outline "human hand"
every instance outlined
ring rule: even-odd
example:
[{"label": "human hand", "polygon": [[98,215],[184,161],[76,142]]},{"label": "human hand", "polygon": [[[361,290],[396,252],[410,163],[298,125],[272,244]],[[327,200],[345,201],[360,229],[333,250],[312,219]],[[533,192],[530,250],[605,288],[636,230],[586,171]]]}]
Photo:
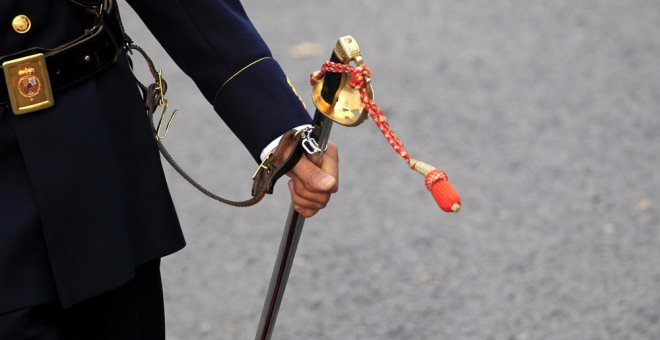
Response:
[{"label": "human hand", "polygon": [[338,188],[338,152],[337,147],[333,142],[329,142],[326,150],[316,163],[311,161],[308,157],[301,157],[300,161],[286,174],[291,178],[288,183],[292,201],[296,211],[306,218],[311,217],[326,206],[330,198],[331,194],[337,192]]}]

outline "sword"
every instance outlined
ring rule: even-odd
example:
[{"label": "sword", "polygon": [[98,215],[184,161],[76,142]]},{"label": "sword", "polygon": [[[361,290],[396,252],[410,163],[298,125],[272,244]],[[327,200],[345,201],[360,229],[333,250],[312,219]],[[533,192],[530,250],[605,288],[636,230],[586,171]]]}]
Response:
[{"label": "sword", "polygon": [[[291,204],[271,277],[255,339],[264,340],[271,338],[275,323],[296,252],[299,240],[301,236],[305,220],[294,208],[293,204]],[[327,103],[332,103],[336,98],[344,77],[338,73],[328,73],[324,78],[321,89],[317,94]],[[322,151],[326,148],[332,127],[333,121],[328,118],[317,108],[313,119],[318,135],[314,137]],[[354,57],[359,56],[359,48],[353,50],[353,54],[347,54],[352,51],[346,51],[338,44],[339,51],[337,47],[333,50],[330,61],[347,63],[352,59],[347,59],[348,55]]]},{"label": "sword", "polygon": [[[460,198],[444,172],[430,165],[412,158],[391,128],[384,115],[373,101],[373,92],[370,82],[370,71],[363,63],[360,49],[355,39],[350,36],[344,36],[339,39],[333,51],[329,62],[324,63],[320,71],[312,74],[310,78],[313,86],[313,98],[316,108],[314,118],[315,129],[319,135],[313,136],[322,151],[326,148],[333,121],[350,128],[360,124],[370,115],[385,137],[400,157],[406,161],[411,169],[425,176],[425,184],[434,197],[440,208],[448,212],[458,212],[461,207]],[[255,339],[266,340],[271,338],[276,320],[302,231],[305,219],[296,212],[292,203],[288,215],[262,311]],[[349,66],[352,62],[356,67]]]}]

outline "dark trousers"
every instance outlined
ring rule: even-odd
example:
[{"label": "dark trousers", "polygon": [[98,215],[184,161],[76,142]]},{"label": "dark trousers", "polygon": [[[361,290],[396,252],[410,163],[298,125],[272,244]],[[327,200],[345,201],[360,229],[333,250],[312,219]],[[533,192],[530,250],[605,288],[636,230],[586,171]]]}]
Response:
[{"label": "dark trousers", "polygon": [[5,340],[106,340],[165,340],[164,312],[162,288],[159,266],[161,260],[156,260],[137,267],[134,279],[122,286],[67,309],[63,309],[57,302],[18,310],[0,314],[0,339]]}]

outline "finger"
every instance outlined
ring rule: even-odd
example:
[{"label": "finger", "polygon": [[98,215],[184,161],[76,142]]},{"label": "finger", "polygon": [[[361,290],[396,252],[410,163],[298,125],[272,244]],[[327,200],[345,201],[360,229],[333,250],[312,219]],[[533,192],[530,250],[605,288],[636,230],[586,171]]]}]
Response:
[{"label": "finger", "polygon": [[336,190],[337,180],[317,166],[305,157],[302,157],[298,163],[294,167],[291,171],[293,175],[290,177],[296,177],[300,179],[308,190],[315,192],[334,192],[331,190]]},{"label": "finger", "polygon": [[339,169],[338,171],[339,161],[338,150],[337,146],[333,141],[329,141],[327,146],[327,150],[323,153],[323,159],[321,165],[321,169],[326,173],[331,176],[335,179],[335,184],[330,190],[330,192],[337,192],[339,180]]},{"label": "finger", "polygon": [[309,218],[315,215],[320,210],[307,209],[303,209],[299,207],[295,207],[295,210],[301,215],[306,218]]},{"label": "finger", "polygon": [[323,209],[327,205],[327,201],[322,201],[320,202],[307,199],[302,197],[298,195],[294,188],[292,181],[290,181],[289,184],[290,193],[293,204],[299,208],[307,210],[318,210]]},{"label": "finger", "polygon": [[328,202],[330,198],[330,192],[314,192],[309,190],[305,185],[302,180],[296,177],[289,181],[291,182],[290,189],[294,192],[300,197],[307,200],[315,202],[324,204]]}]

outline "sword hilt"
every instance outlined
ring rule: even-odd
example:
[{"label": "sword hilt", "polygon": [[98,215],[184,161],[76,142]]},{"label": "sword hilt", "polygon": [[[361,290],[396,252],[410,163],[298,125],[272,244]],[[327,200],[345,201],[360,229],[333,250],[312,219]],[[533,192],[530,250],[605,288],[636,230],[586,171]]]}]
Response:
[{"label": "sword hilt", "polygon": [[[316,72],[311,75],[311,78],[313,87],[312,96],[315,105],[320,112],[333,121],[346,126],[356,126],[362,123],[367,117],[367,113],[361,100],[360,91],[348,85],[352,75],[341,72],[335,72],[331,70],[327,70],[322,73]],[[338,39],[330,59],[331,63],[348,65],[353,62],[357,68],[362,66],[363,62],[360,49],[355,39],[350,36],[345,36]],[[370,85],[367,85],[367,90],[371,98],[373,98],[373,91]]]},{"label": "sword hilt", "polygon": [[[341,73],[327,72],[320,84],[320,88],[317,96],[313,96],[316,108],[313,120],[319,131],[316,137],[317,142],[322,149],[326,148],[328,142],[333,120],[327,114],[322,111],[317,103],[319,94],[322,101],[332,106],[336,103],[341,89],[346,84],[345,76]],[[344,36],[338,40],[334,49],[330,57],[330,61],[340,63],[347,63],[360,56],[360,52],[359,47],[353,38],[349,36]]]}]

